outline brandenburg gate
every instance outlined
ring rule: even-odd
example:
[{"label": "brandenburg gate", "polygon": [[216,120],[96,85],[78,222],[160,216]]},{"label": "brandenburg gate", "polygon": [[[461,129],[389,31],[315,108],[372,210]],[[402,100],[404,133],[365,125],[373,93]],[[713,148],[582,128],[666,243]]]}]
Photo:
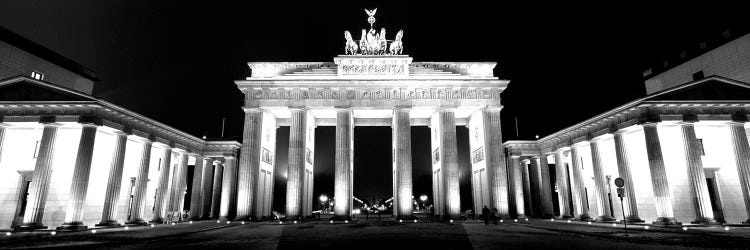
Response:
[{"label": "brandenburg gate", "polygon": [[390,126],[392,131],[393,211],[395,218],[410,218],[412,214],[412,173],[411,126],[428,126],[431,131],[433,201],[436,215],[446,218],[460,217],[459,173],[457,159],[456,126],[468,126],[470,139],[472,196],[475,212],[485,206],[498,209],[501,214],[508,214],[507,171],[501,136],[501,93],[510,82],[493,76],[494,62],[413,62],[411,57],[401,54],[403,31],[399,31],[394,40],[386,40],[384,28],[378,33],[371,27],[375,20],[374,11],[367,11],[371,28],[362,30],[362,40],[354,41],[349,31],[345,32],[346,43],[345,54],[333,58],[333,62],[248,62],[252,76],[235,82],[245,96],[243,142],[237,180],[237,219],[252,217],[263,218],[271,215],[276,130],[280,126],[290,126],[286,201],[285,212],[286,218],[312,216],[314,174],[315,130],[316,126],[335,126],[335,218],[346,219],[352,216],[354,142],[353,137],[355,126]]}]

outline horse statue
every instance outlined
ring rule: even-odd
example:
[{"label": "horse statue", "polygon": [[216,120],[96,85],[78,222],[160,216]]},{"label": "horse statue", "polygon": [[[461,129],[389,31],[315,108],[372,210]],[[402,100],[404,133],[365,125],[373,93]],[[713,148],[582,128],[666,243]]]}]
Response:
[{"label": "horse statue", "polygon": [[385,28],[381,28],[381,31],[378,37],[378,41],[377,39],[378,45],[378,49],[377,54],[386,54],[387,50],[386,30]]},{"label": "horse statue", "polygon": [[367,54],[367,42],[366,37],[367,31],[364,29],[362,29],[362,31],[361,38],[359,42],[360,52],[362,54]]},{"label": "horse statue", "polygon": [[399,30],[396,36],[394,41],[391,43],[390,48],[390,54],[395,55],[404,53],[403,52],[403,44],[402,40],[403,36],[403,30]]},{"label": "horse statue", "polygon": [[345,50],[345,54],[348,54],[353,55],[357,53],[358,49],[358,47],[356,43],[353,39],[349,31],[346,31],[344,32],[346,41]]}]

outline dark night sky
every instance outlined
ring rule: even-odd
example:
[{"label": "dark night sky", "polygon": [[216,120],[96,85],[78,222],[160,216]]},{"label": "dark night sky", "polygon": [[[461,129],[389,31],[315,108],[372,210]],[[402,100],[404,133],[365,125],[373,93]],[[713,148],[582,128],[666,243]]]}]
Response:
[{"label": "dark night sky", "polygon": [[[497,61],[496,76],[512,81],[503,94],[503,139],[532,139],[535,135],[544,136],[644,95],[642,71],[666,59],[673,65],[681,51],[687,51],[688,57],[696,55],[699,41],[708,41],[710,46],[721,38],[721,32],[728,29],[746,30],[750,23],[744,6],[692,4],[684,1],[669,3],[635,2],[557,3],[553,5],[499,2],[491,4],[466,1],[438,2],[314,1],[295,3],[284,1],[221,3],[215,1],[199,4],[182,1],[50,1],[0,1],[0,25],[93,69],[101,80],[95,88],[94,95],[135,111],[197,136],[220,137],[222,116],[227,118],[225,137],[240,140],[242,126],[242,95],[232,81],[250,76],[247,61],[329,61],[343,50],[343,30],[359,30],[367,25],[363,8],[378,8],[376,27],[386,27],[391,33],[404,28],[405,52],[418,61]],[[390,130],[386,127],[368,127],[355,130],[355,195],[363,199],[390,196]],[[333,127],[317,127],[315,196],[323,192],[332,194]],[[413,142],[415,194],[430,193],[429,160],[429,130],[415,126],[412,134]],[[462,193],[468,190],[468,142],[466,129],[459,126],[459,147],[462,172]],[[277,155],[277,169],[285,167],[287,128],[280,128]],[[276,210],[282,204],[283,182],[276,182]],[[464,209],[468,208],[470,195],[462,194]],[[519,136],[515,135],[514,116],[518,119]]]}]

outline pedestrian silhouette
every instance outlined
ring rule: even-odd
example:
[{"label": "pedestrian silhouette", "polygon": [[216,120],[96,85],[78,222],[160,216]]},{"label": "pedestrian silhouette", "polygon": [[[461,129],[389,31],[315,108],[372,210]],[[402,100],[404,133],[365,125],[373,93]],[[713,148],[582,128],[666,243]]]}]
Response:
[{"label": "pedestrian silhouette", "polygon": [[485,205],[482,210],[482,216],[484,220],[485,225],[489,225],[489,215],[490,211],[488,207]]}]

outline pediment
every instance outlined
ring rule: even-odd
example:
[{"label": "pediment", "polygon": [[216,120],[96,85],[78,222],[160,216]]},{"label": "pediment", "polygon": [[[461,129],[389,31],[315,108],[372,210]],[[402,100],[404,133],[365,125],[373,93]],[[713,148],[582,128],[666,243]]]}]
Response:
[{"label": "pediment", "polygon": [[714,77],[708,79],[689,84],[670,90],[655,94],[647,100],[664,101],[674,101],[683,100],[687,101],[694,100],[708,100],[712,101],[729,100],[750,100],[750,85],[744,83],[722,78]]},{"label": "pediment", "polygon": [[47,83],[23,77],[0,82],[0,101],[95,101],[96,99],[90,96]]}]

